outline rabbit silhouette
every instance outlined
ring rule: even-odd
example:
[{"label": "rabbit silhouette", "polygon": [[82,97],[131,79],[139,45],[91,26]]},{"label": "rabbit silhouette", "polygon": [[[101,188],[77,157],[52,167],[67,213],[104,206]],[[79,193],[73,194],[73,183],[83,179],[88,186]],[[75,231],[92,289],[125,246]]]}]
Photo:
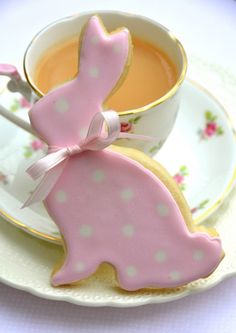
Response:
[{"label": "rabbit silhouette", "polygon": [[[116,268],[118,280],[121,287],[127,290],[135,290],[146,287],[169,288],[179,286],[209,275],[217,266],[222,258],[222,247],[218,237],[212,237],[204,232],[191,232],[186,224],[185,216],[176,199],[177,188],[173,191],[169,189],[170,177],[161,171],[162,176],[158,177],[158,167],[153,166],[155,162],[150,162],[153,167],[147,168],[141,160],[150,159],[137,151],[137,161],[128,156],[131,149],[116,150],[106,149],[98,151],[85,151],[69,158],[62,173],[44,202],[46,209],[57,225],[63,237],[65,248],[65,260],[61,267],[52,275],[52,285],[56,286],[73,283],[89,276],[95,272],[101,263],[106,262],[111,264]],[[123,28],[109,34],[105,31],[101,22],[96,15],[89,19],[81,37],[79,73],[75,79],[51,91],[34,105],[29,113],[32,126],[49,146],[66,147],[78,144],[86,131],[94,114],[102,111],[103,102],[114,90],[124,73],[130,57],[131,48],[129,31]],[[126,156],[121,152],[126,151]]]}]

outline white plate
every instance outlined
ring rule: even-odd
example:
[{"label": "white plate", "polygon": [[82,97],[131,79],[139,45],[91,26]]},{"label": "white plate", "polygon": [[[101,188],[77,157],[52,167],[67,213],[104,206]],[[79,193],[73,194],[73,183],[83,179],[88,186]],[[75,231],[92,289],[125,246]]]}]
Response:
[{"label": "white plate", "polygon": [[[0,253],[5,254],[0,257],[0,280],[5,283],[48,299],[63,300],[77,304],[91,306],[99,306],[108,305],[113,306],[128,307],[151,303],[158,303],[170,301],[210,288],[229,276],[236,273],[236,244],[235,240],[236,232],[235,218],[236,210],[236,190],[233,190],[229,197],[225,200],[222,206],[212,215],[210,219],[204,220],[204,224],[215,226],[220,234],[225,252],[225,257],[218,268],[210,277],[196,281],[183,287],[168,291],[147,289],[136,292],[126,292],[119,289],[115,280],[113,271],[107,266],[102,266],[96,274],[79,285],[68,288],[51,288],[50,283],[50,275],[55,262],[61,258],[62,252],[61,247],[32,237],[5,222],[1,221],[0,246]],[[231,155],[230,165],[234,170],[235,162],[235,146],[234,137],[223,111],[217,103],[205,93],[199,91],[200,95],[206,96],[207,108],[211,105],[214,111],[219,108],[217,123],[224,128],[224,136],[214,137],[207,141],[201,142],[203,147],[209,144],[213,144],[213,139],[217,142],[216,147],[220,146],[219,141],[227,136],[226,146],[221,147],[219,158],[212,161],[220,163]],[[9,145],[4,149],[8,160],[7,166],[11,166],[12,173],[8,175],[5,180],[2,176],[3,181],[14,181],[14,173],[18,172],[22,175],[23,164],[30,164],[32,161],[22,159],[20,170],[15,160],[23,155],[21,145],[17,146],[18,140],[23,136],[18,134],[15,138],[15,130],[5,123],[4,128],[6,134],[1,137]],[[20,189],[25,180],[19,176],[14,186],[15,191],[11,193],[5,189],[12,185],[3,185],[0,194],[1,201],[8,203],[4,198],[7,192],[11,206],[10,213],[12,214],[22,200],[26,199]],[[36,229],[44,221],[47,232],[53,230],[53,224],[47,225],[48,221],[46,215],[42,217],[38,206],[27,219],[28,213],[22,211],[21,221],[25,223],[30,221],[32,227]],[[193,108],[204,116],[203,112],[196,106],[201,106],[199,102],[193,105],[186,104],[186,97],[182,109],[185,104],[190,115],[191,111],[188,107]],[[199,90],[187,82],[185,89],[191,96],[191,91]],[[176,153],[179,144],[174,149],[176,156],[170,159],[169,164],[172,168],[172,163],[176,163],[177,157],[181,155]],[[181,145],[178,151],[184,156],[181,152],[187,151],[188,140],[185,145]],[[228,186],[224,185],[220,195],[225,195]],[[210,176],[214,168],[205,168]],[[233,105],[228,97],[225,100],[227,105]],[[192,162],[194,154],[192,154],[187,161],[194,165]],[[165,159],[164,149],[159,156]],[[171,137],[165,145],[171,144]],[[201,126],[205,124],[203,116]],[[181,158],[179,163],[184,164]],[[192,127],[198,129],[199,125]],[[183,143],[183,138],[178,141]],[[204,167],[210,160],[205,164],[201,163]],[[36,220],[40,216],[42,220]],[[224,180],[223,184],[229,183]],[[232,173],[228,180],[231,180]],[[1,161],[6,161],[0,157]],[[190,170],[190,163],[188,164]]]},{"label": "white plate", "polygon": [[[162,149],[154,158],[162,163],[179,184],[192,210],[195,222],[200,223],[218,207],[232,187],[235,177],[236,164],[235,135],[229,119],[222,106],[208,93],[195,84],[188,81],[184,83],[183,90],[182,102],[176,124],[173,131]],[[56,242],[60,242],[60,235],[57,227],[47,214],[41,203],[22,210],[20,207],[35,187],[35,184],[25,172],[25,169],[41,156],[45,147],[40,140],[17,128],[4,119],[0,117],[0,176],[2,180],[0,184],[0,214],[11,222],[36,236]],[[27,108],[18,107],[23,99],[12,99],[12,94],[3,94],[1,99],[9,108],[23,117],[27,117]],[[155,145],[152,150],[156,149]]]}]

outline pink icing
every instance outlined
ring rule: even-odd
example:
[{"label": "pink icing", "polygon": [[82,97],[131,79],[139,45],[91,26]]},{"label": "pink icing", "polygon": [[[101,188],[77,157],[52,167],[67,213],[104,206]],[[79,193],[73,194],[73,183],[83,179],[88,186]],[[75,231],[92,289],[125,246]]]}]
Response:
[{"label": "pink icing", "polygon": [[[175,287],[209,275],[221,261],[222,251],[220,240],[205,233],[189,233],[179,208],[168,189],[154,174],[137,162],[111,150],[95,151],[87,151],[70,157],[59,179],[45,201],[46,208],[58,226],[66,245],[66,258],[62,268],[52,277],[52,284],[56,286],[70,283],[86,278],[94,272],[102,262],[109,262],[116,268],[119,282],[123,289],[132,290],[147,287]],[[79,143],[82,128],[87,128],[94,114],[102,110],[103,101],[115,85],[123,70],[128,57],[129,47],[128,33],[127,29],[107,37],[104,33],[96,16],[89,20],[83,39],[79,77],[53,91],[34,105],[30,113],[31,122],[42,138],[51,146],[65,147]],[[91,67],[100,69],[94,71],[88,72]]]},{"label": "pink icing", "polygon": [[[30,114],[32,124],[46,141],[52,145],[64,147],[78,142],[86,133],[92,117],[96,113],[102,111],[102,102],[115,86],[123,71],[129,54],[129,31],[124,29],[117,33],[107,36],[103,31],[98,18],[95,16],[90,19],[84,34],[80,54],[79,77],[69,82],[48,94],[46,98],[42,98],[35,105]],[[40,113],[40,116],[35,116],[36,113]],[[55,129],[53,131],[52,124]],[[47,107],[44,106],[47,102]]]},{"label": "pink icing", "polygon": [[[100,263],[109,262],[116,267],[120,284],[124,289],[133,290],[149,286],[164,287],[175,287],[207,275],[216,267],[221,257],[221,246],[218,238],[211,239],[207,234],[199,233],[191,234],[188,230],[178,207],[170,193],[163,183],[149,171],[136,162],[116,153],[108,151],[100,152],[86,152],[71,159],[55,187],[46,200],[46,204],[50,214],[57,224],[65,240],[67,248],[67,258],[62,268],[53,278],[53,285],[69,283],[86,277],[95,271]],[[178,279],[171,277],[174,271],[182,275]],[[129,276],[134,270],[138,271],[135,276]],[[84,271],[79,271],[80,264],[83,264]]]}]

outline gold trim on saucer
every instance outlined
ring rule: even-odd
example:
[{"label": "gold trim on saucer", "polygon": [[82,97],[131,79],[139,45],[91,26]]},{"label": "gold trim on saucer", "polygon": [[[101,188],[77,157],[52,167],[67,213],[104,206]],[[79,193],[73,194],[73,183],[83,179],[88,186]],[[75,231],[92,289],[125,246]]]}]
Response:
[{"label": "gold trim on saucer", "polygon": [[[222,194],[216,202],[202,214],[196,219],[194,220],[195,224],[199,224],[215,211],[221,204],[233,188],[234,185],[236,181],[236,165],[234,169],[233,175],[225,189]],[[187,80],[197,87],[202,91],[208,95],[213,100],[217,103],[224,113],[228,123],[229,127],[231,130],[233,134],[235,142],[236,144],[236,129],[235,129],[233,120],[232,120],[224,106],[220,103],[216,97],[204,87],[200,84],[193,80],[188,78]]]},{"label": "gold trim on saucer", "polygon": [[[131,115],[143,112],[148,110],[164,102],[175,94],[183,82],[186,75],[188,62],[186,53],[183,46],[180,41],[176,38],[172,32],[162,25],[144,16],[126,13],[121,12],[116,10],[116,14],[133,16],[150,22],[158,26],[165,31],[168,36],[172,39],[179,49],[181,53],[183,62],[181,71],[175,84],[165,95],[154,101],[142,107],[125,111],[118,112],[120,116],[125,115]],[[34,92],[40,97],[44,95],[35,85],[32,78],[28,75],[26,67],[26,61],[27,55],[30,49],[34,42],[38,37],[44,31],[49,27],[54,25],[59,22],[63,22],[64,21],[72,18],[74,16],[70,16],[56,21],[48,25],[39,32],[32,40],[28,46],[25,52],[23,60],[23,68],[25,76],[29,84]],[[109,11],[96,11],[96,13],[89,12],[83,13],[86,14],[97,15],[109,13]]]},{"label": "gold trim on saucer", "polygon": [[62,239],[58,237],[49,236],[48,234],[45,234],[38,231],[37,230],[26,225],[13,217],[12,216],[1,209],[0,210],[0,216],[6,220],[7,221],[30,234],[34,235],[35,236],[44,240],[47,240],[58,244],[62,244]]},{"label": "gold trim on saucer", "polygon": [[[199,224],[213,213],[221,204],[228,195],[233,188],[235,184],[236,178],[236,169],[235,169],[232,177],[229,183],[221,196],[212,206],[196,219],[194,221],[195,224]],[[235,142],[236,140],[236,133],[234,130]]]}]

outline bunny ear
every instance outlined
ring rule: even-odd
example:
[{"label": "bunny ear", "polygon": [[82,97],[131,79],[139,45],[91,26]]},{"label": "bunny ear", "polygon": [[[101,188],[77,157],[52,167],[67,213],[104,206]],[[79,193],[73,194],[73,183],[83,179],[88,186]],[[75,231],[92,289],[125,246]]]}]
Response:
[{"label": "bunny ear", "polygon": [[93,16],[89,21],[84,30],[81,41],[79,73],[78,77],[71,81],[67,82],[49,93],[34,104],[30,112],[30,116],[31,124],[38,133],[48,144],[63,147],[70,145],[77,144],[83,139],[87,132],[91,120],[96,113],[102,111],[102,104],[120,80],[130,56],[130,37],[127,29],[123,29],[108,35],[98,17]]},{"label": "bunny ear", "polygon": [[79,78],[84,82],[92,94],[96,94],[102,103],[111,93],[114,88],[118,83],[125,72],[125,68],[128,64],[131,56],[131,40],[129,32],[125,27],[111,33],[107,32],[101,20],[96,16],[92,16],[88,22],[83,32],[80,44],[79,61]]},{"label": "bunny ear", "polygon": [[82,38],[80,39],[84,39],[87,37],[86,34],[91,37],[89,41],[93,44],[97,44],[99,40],[102,40],[104,36],[108,34],[103,23],[99,17],[95,15],[91,17],[86,24],[82,32]]}]

